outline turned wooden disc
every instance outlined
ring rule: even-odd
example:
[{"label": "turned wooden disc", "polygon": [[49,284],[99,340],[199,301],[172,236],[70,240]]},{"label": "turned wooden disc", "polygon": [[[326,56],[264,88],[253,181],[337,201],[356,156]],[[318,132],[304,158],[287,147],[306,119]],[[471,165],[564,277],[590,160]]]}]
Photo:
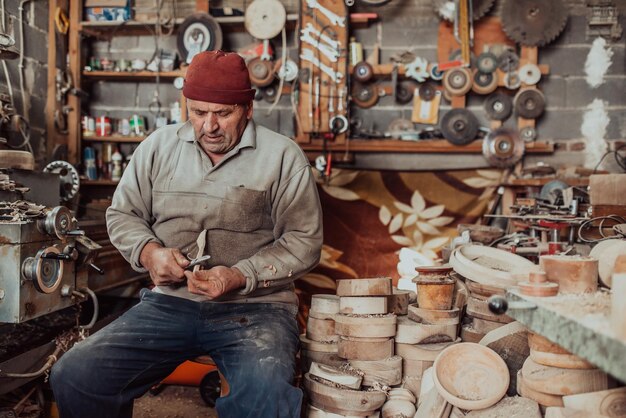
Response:
[{"label": "turned wooden disc", "polygon": [[626,416],[626,386],[612,389],[590,393],[586,393],[574,395],[568,395],[563,397],[563,406],[587,412],[589,416],[601,416],[609,418],[617,418]]},{"label": "turned wooden disc", "polygon": [[449,310],[436,310],[424,309],[417,306],[417,304],[411,304],[408,309],[408,318],[416,322],[434,325],[451,325],[458,324],[460,319],[459,320],[460,309],[456,307]]},{"label": "turned wooden disc", "polygon": [[474,330],[478,333],[482,334],[486,334],[506,324],[502,323],[478,318],[473,318],[471,323]]},{"label": "turned wooden disc", "polygon": [[306,337],[311,340],[321,342],[338,342],[338,336],[335,330],[335,321],[331,319],[317,319],[310,316],[307,321]]},{"label": "turned wooden disc", "polygon": [[372,338],[383,337],[391,337],[395,336],[396,330],[397,317],[392,314],[381,316],[351,316],[339,314],[335,318],[335,330],[337,334],[344,336]]},{"label": "turned wooden disc", "polygon": [[300,341],[304,349],[311,351],[327,353],[338,353],[338,346],[336,342],[318,342],[307,338],[305,334],[300,334]]},{"label": "turned wooden disc", "polygon": [[486,334],[477,332],[473,327],[472,324],[464,324],[461,329],[460,336],[463,342],[470,342],[479,343]]},{"label": "turned wooden disc", "polygon": [[394,287],[392,295],[387,296],[388,300],[388,312],[393,313],[397,315],[407,315],[408,311],[408,306],[410,302],[410,292],[406,290],[400,290]]},{"label": "turned wooden disc", "polygon": [[382,406],[386,400],[386,394],[381,391],[360,391],[348,389],[341,389],[333,386],[325,385],[312,379],[308,372],[304,376],[304,385],[312,405],[325,411],[345,415],[351,415],[365,416],[369,415]]},{"label": "turned wooden disc", "polygon": [[360,338],[346,337],[342,336],[338,343],[338,355],[343,358],[350,360],[380,360],[394,356],[394,342],[393,338]]},{"label": "turned wooden disc", "polygon": [[540,257],[540,265],[546,273],[549,281],[559,284],[559,291],[562,293],[592,293],[597,290],[598,282],[598,260],[592,257],[559,255],[545,255]]},{"label": "turned wooden disc", "polygon": [[346,279],[337,281],[337,289],[336,294],[339,296],[384,296],[392,294],[392,282],[390,277],[380,277],[378,278]]},{"label": "turned wooden disc", "polygon": [[567,395],[604,390],[608,388],[608,375],[599,369],[570,369],[547,366],[536,363],[529,357],[524,363],[522,370],[522,374],[524,378],[524,383],[528,388],[538,392],[556,395]]},{"label": "turned wooden disc", "polygon": [[413,360],[434,361],[438,354],[450,345],[461,342],[461,338],[457,338],[454,342],[431,344],[418,344],[414,345],[410,344],[401,344],[403,343],[396,344],[396,354],[405,359]]},{"label": "turned wooden disc", "polygon": [[344,314],[369,315],[372,314],[386,314],[388,311],[388,296],[360,297],[357,296],[353,297],[341,296],[339,303],[339,313]]},{"label": "turned wooden disc", "polygon": [[563,407],[563,397],[558,395],[554,395],[533,390],[527,386],[522,370],[519,370],[517,376],[517,390],[519,395],[524,397],[535,401],[539,404],[545,407],[553,406],[558,407]]},{"label": "turned wooden disc", "polygon": [[467,279],[465,283],[469,290],[471,296],[481,299],[486,299],[493,295],[499,295],[504,296],[506,292],[505,288],[480,283]]},{"label": "turned wooden disc", "polygon": [[357,390],[360,389],[362,380],[363,380],[362,376],[357,373],[350,373],[338,368],[315,362],[312,362],[309,369],[309,374],[312,376],[316,376],[331,382],[339,384],[348,388]]},{"label": "turned wooden disc", "polygon": [[518,284],[522,294],[529,296],[541,297],[545,297],[556,296],[559,291],[559,284],[552,282],[531,282],[523,281]]},{"label": "turned wooden disc", "polygon": [[421,378],[424,372],[429,368],[433,366],[434,361],[419,360],[403,359],[403,377],[410,376],[417,376]]},{"label": "turned wooden disc", "polygon": [[317,294],[312,296],[310,310],[308,315],[320,319],[333,319],[335,314],[339,313],[339,297],[335,295],[321,294]]},{"label": "turned wooden disc", "polygon": [[405,316],[398,318],[396,335],[395,339],[397,343],[412,344],[450,342],[455,340],[457,336],[457,324],[443,325],[436,325],[420,323],[414,321]]},{"label": "turned wooden disc", "polygon": [[301,353],[301,364],[302,370],[309,370],[311,363],[315,362],[335,367],[340,367],[346,364],[346,360],[339,357],[337,353],[332,353],[311,351],[302,348]]},{"label": "turned wooden disc", "polygon": [[403,374],[403,358],[398,355],[378,360],[359,360],[353,359],[349,361],[350,366],[363,372],[364,373],[362,385],[367,386],[374,386],[375,382],[389,386],[397,385],[401,383]]},{"label": "turned wooden disc", "polygon": [[487,301],[481,300],[470,296],[468,299],[466,311],[467,315],[477,318],[496,322],[505,323],[509,323],[514,321],[514,319],[507,315],[499,315],[492,313],[489,309]]}]

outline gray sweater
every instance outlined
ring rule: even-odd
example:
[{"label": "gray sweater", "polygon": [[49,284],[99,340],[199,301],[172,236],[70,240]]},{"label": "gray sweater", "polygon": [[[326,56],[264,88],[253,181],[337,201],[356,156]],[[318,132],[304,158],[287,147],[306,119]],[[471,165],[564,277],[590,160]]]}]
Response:
[{"label": "gray sweater", "polygon": [[[319,262],[322,243],[322,222],[321,209],[314,178],[308,160],[300,148],[290,139],[249,121],[239,144],[214,166],[195,139],[191,123],[166,126],[156,131],[143,141],[136,150],[114,194],[112,204],[107,211],[107,226],[111,241],[136,271],[146,272],[138,258],[147,242],[156,242],[166,247],[180,249],[182,253],[195,255],[196,239],[203,230],[207,230],[205,254],[211,254],[210,266],[221,265],[238,268],[246,277],[246,287],[219,299],[242,302],[298,302],[293,290],[293,281],[314,267]],[[157,286],[156,291],[195,300],[207,300],[204,296],[188,293],[187,287]]]}]

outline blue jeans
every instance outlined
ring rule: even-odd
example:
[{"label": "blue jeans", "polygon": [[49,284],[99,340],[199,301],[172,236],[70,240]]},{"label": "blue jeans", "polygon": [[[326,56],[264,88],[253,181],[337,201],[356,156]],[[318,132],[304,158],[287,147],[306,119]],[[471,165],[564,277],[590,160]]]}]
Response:
[{"label": "blue jeans", "polygon": [[207,354],[211,356],[230,386],[230,394],[217,400],[216,408],[220,418],[267,417],[299,417],[303,391],[293,386],[295,371],[295,357],[298,345],[297,306],[283,304],[261,303],[240,304],[230,303],[197,302],[157,293],[142,289],[140,302],[116,320],[69,350],[52,368],[50,382],[62,418],[132,417],[133,400],[143,394],[152,386],[167,376],[183,361]]}]

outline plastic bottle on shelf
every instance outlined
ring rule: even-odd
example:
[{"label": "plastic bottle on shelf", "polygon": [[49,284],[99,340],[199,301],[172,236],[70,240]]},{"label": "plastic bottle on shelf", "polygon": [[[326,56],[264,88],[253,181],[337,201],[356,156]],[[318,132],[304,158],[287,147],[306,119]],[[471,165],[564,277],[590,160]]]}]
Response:
[{"label": "plastic bottle on shelf", "polygon": [[111,157],[112,163],[111,180],[115,181],[119,181],[121,178],[123,170],[122,165],[123,159],[124,159],[118,148],[116,148]]},{"label": "plastic bottle on shelf", "polygon": [[181,122],[181,112],[180,103],[178,102],[174,102],[170,104],[170,117],[171,123],[175,124]]}]

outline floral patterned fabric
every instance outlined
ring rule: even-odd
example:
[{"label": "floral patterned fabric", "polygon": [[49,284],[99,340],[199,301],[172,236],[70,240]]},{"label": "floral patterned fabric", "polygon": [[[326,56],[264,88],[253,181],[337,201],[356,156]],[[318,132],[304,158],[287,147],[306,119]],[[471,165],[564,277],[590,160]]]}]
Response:
[{"label": "floral patterned fabric", "polygon": [[296,282],[296,288],[301,304],[300,324],[304,326],[311,295],[319,293],[335,293],[335,280],[382,276],[391,276],[395,283],[398,278],[397,267],[400,248],[407,247],[420,253],[431,260],[439,258],[441,249],[457,235],[456,226],[462,223],[475,223],[484,212],[500,181],[503,172],[496,170],[474,170],[427,172],[364,171],[334,169],[330,179],[318,177],[319,190],[324,216],[324,243],[321,262],[317,268]]}]

